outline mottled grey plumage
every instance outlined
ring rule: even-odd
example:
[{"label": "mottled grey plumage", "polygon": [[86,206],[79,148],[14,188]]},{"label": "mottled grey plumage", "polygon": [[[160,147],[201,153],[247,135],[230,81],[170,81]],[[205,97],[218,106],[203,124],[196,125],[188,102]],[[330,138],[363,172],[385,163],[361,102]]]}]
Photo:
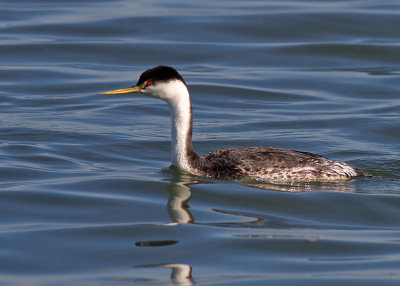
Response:
[{"label": "mottled grey plumage", "polygon": [[306,152],[302,152],[271,147],[249,147],[247,148],[227,148],[215,151],[193,160],[194,173],[203,176],[218,178],[234,178],[238,179],[245,178],[252,178],[260,180],[272,182],[303,181],[325,181],[344,180],[364,173],[344,163],[330,160],[322,156]]}]

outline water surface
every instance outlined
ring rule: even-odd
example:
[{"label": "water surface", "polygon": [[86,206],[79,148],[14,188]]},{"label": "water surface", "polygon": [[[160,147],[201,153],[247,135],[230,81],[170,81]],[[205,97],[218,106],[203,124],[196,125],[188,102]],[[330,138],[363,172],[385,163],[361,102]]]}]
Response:
[{"label": "water surface", "polygon": [[[0,282],[5,285],[277,285],[397,285],[400,277],[400,144],[400,33],[400,4],[396,1],[203,1],[196,3],[184,1],[18,1],[0,1],[0,189]],[[194,147],[200,155],[219,148],[264,145],[318,153],[335,160],[341,160],[373,174],[374,178],[359,178],[343,184],[313,184],[297,186],[251,185],[188,176],[170,168],[170,131],[169,110],[165,103],[138,95],[105,96],[99,92],[133,85],[143,70],[160,64],[173,65],[184,77],[191,91],[194,113]]]}]

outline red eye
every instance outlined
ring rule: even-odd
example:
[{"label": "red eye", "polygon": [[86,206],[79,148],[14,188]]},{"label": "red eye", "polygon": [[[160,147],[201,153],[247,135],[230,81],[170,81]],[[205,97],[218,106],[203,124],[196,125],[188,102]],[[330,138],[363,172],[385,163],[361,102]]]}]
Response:
[{"label": "red eye", "polygon": [[147,82],[146,80],[146,85],[148,86],[152,85],[152,81],[148,80]]}]

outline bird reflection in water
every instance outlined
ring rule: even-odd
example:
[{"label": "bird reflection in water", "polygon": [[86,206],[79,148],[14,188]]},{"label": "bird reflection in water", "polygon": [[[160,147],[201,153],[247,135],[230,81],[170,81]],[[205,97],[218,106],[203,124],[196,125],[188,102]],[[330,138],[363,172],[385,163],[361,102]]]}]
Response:
[{"label": "bird reflection in water", "polygon": [[169,196],[167,204],[168,213],[170,218],[171,218],[172,222],[167,224],[168,225],[192,223],[194,222],[194,218],[189,210],[189,206],[188,203],[191,197],[191,190],[188,184],[192,184],[199,183],[196,181],[188,181],[188,179],[181,178],[181,180],[177,180],[168,186]]},{"label": "bird reflection in water", "polygon": [[172,284],[172,285],[183,286],[187,286],[196,284],[192,277],[192,268],[190,265],[184,264],[156,264],[152,265],[145,265],[135,267],[137,268],[167,268],[171,269],[170,280]]},{"label": "bird reflection in water", "polygon": [[[233,222],[211,222],[204,223],[196,221],[189,209],[189,201],[191,197],[191,190],[190,185],[205,183],[210,183],[210,181],[200,181],[200,178],[190,174],[184,174],[170,169],[168,172],[173,175],[173,181],[167,188],[169,192],[169,196],[167,204],[168,215],[171,221],[160,225],[167,226],[173,226],[183,224],[193,224],[222,227],[240,227],[244,225],[247,227],[251,226],[261,228],[266,219],[261,217],[256,217],[242,213],[224,210],[212,209],[212,211],[237,217],[242,217],[241,221]],[[305,192],[313,190],[327,191],[352,192],[354,190],[351,184],[341,184],[303,185],[276,185],[253,182],[239,182],[244,185],[255,188],[277,191],[290,192]],[[192,274],[192,266],[187,264],[177,263],[168,263],[164,264],[140,265],[135,267],[136,269],[145,268],[171,268],[170,282],[174,285],[191,285],[195,284]],[[140,241],[134,244],[139,247],[167,247],[172,245],[179,244],[179,240],[163,240],[159,241]],[[272,234],[239,234],[231,236],[241,238],[248,238],[269,239],[293,237],[292,235]],[[314,240],[319,239],[314,237],[296,237],[294,238],[301,239]],[[250,218],[243,221],[243,217]]]},{"label": "bird reflection in water", "polygon": [[[189,210],[189,205],[188,203],[191,197],[191,192],[190,185],[200,183],[200,182],[194,179],[195,177],[191,175],[181,174],[174,174],[174,180],[172,184],[168,186],[169,196],[167,204],[168,214],[172,222],[163,223],[164,226],[171,226],[190,223],[193,224],[214,225],[239,224],[256,224],[264,220],[259,218],[254,219],[253,217],[249,222],[202,223],[196,222],[193,216]],[[195,283],[192,274],[192,268],[189,264],[175,263],[140,265],[135,267],[136,269],[153,268],[170,268],[171,270],[170,280],[173,285],[194,285]],[[139,241],[135,243],[136,246],[141,247],[163,247],[177,244],[180,241],[174,240],[162,240],[160,241]],[[243,215],[235,214],[225,211],[213,209],[215,212],[233,215]]]},{"label": "bird reflection in water", "polygon": [[[192,276],[192,267],[186,264],[172,263],[168,263],[164,264],[158,264],[142,265],[136,266],[132,269],[141,269],[141,272],[146,272],[145,269],[151,270],[152,272],[151,278],[146,277],[137,277],[137,274],[133,276],[131,272],[132,268],[120,268],[116,270],[121,273],[112,279],[113,282],[125,281],[123,285],[126,285],[131,282],[136,285],[138,283],[146,285],[169,285],[184,286],[188,286],[196,284]],[[154,274],[155,269],[170,269],[171,273],[169,279],[169,283],[165,281],[165,278],[160,277]]]}]

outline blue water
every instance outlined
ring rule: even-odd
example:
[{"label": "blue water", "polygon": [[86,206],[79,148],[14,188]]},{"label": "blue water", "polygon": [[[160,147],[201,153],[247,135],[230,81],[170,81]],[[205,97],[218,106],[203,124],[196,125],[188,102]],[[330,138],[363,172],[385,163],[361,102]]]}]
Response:
[{"label": "blue water", "polygon": [[[0,1],[0,285],[398,285],[400,278],[400,48],[400,2],[396,1],[200,1],[193,3],[186,1],[31,1]],[[164,102],[138,95],[106,96],[99,92],[132,86],[143,70],[160,64],[171,65],[178,69],[188,84],[192,97],[194,116],[194,148],[201,154],[224,147],[265,145],[318,153],[332,159],[344,161],[374,175],[339,184],[311,184],[292,186],[260,184],[248,186],[234,182],[213,180],[186,175],[170,168],[170,112]]]}]

